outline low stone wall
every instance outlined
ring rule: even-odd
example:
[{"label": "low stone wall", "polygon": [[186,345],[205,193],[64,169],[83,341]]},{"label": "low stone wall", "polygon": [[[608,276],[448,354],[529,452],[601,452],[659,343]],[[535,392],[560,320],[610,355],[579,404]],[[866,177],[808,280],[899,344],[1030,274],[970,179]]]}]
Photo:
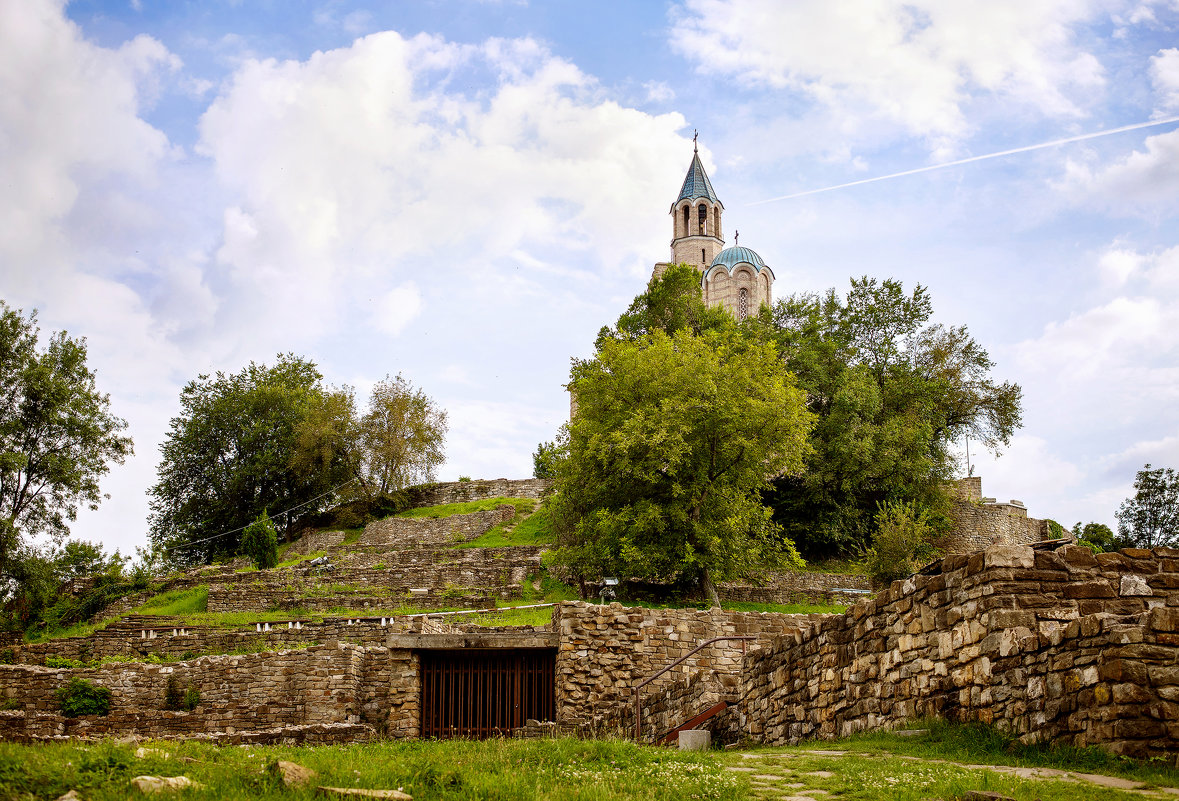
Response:
[{"label": "low stone wall", "polygon": [[515,507],[504,503],[495,509],[440,518],[404,518],[392,517],[369,523],[357,543],[357,547],[379,547],[399,549],[458,544],[475,539],[495,526],[512,520],[515,515]]},{"label": "low stone wall", "polygon": [[[343,643],[297,651],[231,656],[210,656],[174,665],[129,664],[109,665],[94,669],[70,670],[24,665],[0,665],[0,689],[6,701],[23,704],[23,715],[9,715],[0,720],[0,735],[8,739],[39,739],[49,737],[113,734],[143,737],[175,736],[313,724],[362,723],[357,698],[364,693],[365,648]],[[87,680],[111,690],[111,714],[69,720],[59,715],[55,692],[75,677]],[[164,697],[170,677],[183,689],[191,686],[201,693],[197,712],[179,713],[164,711]]]},{"label": "low stone wall", "polygon": [[135,659],[159,658],[169,660],[188,659],[204,654],[221,654],[242,651],[278,651],[283,649],[300,648],[337,641],[368,646],[384,646],[390,634],[450,633],[533,630],[533,627],[502,627],[491,629],[463,622],[464,616],[426,616],[358,617],[329,618],[319,622],[292,620],[250,624],[234,629],[186,626],[178,619],[147,617],[125,619],[88,637],[66,638],[12,646],[12,661],[16,664],[44,666],[48,657],[66,658],[84,662],[111,657]]},{"label": "low stone wall", "polygon": [[444,482],[408,488],[407,491],[414,506],[420,507],[473,501],[499,497],[541,499],[552,485],[550,480],[533,478],[518,480],[500,478],[492,480],[475,480],[464,482]]},{"label": "low stone wall", "polygon": [[1103,746],[1136,757],[1179,753],[1179,594],[1179,550],[1164,548],[1095,555],[1084,547],[1065,546],[1056,551],[1020,546],[993,546],[969,557],[951,556],[842,614],[801,627],[746,656],[741,683],[745,732],[760,743],[783,744],[814,737],[833,738],[868,729],[890,728],[922,715],[991,723],[1024,739]]},{"label": "low stone wall", "polygon": [[[714,610],[625,608],[618,604],[603,606],[569,601],[556,607],[553,624],[561,639],[556,664],[557,684],[557,723],[601,734],[629,735],[634,725],[631,688],[709,639],[724,636],[751,636],[763,643],[823,616]],[[678,711],[644,722],[644,736],[652,738],[683,721],[671,719],[685,706],[662,698],[669,683],[703,672],[708,673],[717,694],[735,692],[739,683],[742,649],[740,641],[712,644],[676,670],[666,674],[643,691],[644,702],[660,703]],[[688,718],[703,710],[703,706],[692,711]]]},{"label": "low stone wall", "polygon": [[285,555],[288,558],[295,555],[306,555],[320,551],[325,551],[340,546],[345,538],[345,531],[313,531],[303,535],[290,546]]},{"label": "low stone wall", "polygon": [[790,572],[774,573],[763,586],[734,583],[723,583],[718,586],[718,594],[722,601],[787,604],[804,602],[836,604],[854,604],[871,591],[870,578],[861,575]]}]

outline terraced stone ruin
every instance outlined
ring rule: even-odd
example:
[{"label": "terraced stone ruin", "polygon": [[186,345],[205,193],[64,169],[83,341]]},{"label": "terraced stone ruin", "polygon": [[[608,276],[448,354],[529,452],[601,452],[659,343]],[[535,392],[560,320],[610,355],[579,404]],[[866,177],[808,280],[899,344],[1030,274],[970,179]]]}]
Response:
[{"label": "terraced stone ruin", "polygon": [[[458,549],[516,515],[511,504],[487,511],[435,519],[393,518],[373,523],[351,539],[341,532],[315,532],[292,546],[286,556],[324,553],[333,570],[299,564],[262,572],[225,567],[195,571],[167,582],[170,590],[208,587],[208,609],[244,615],[241,625],[197,626],[183,619],[125,613],[144,599],[129,599],[99,616],[120,615],[90,636],[5,645],[0,673],[0,738],[27,742],[79,737],[203,738],[218,742],[340,742],[382,737],[613,735],[667,742],[684,726],[712,729],[714,739],[782,744],[897,726],[922,715],[991,723],[1024,739],[1100,746],[1132,756],[1179,755],[1179,550],[1161,548],[1097,555],[1063,540],[1007,544],[1016,528],[1030,541],[1039,521],[1003,525],[995,543],[973,553],[950,555],[866,598],[846,578],[782,576],[768,588],[729,586],[725,593],[751,599],[759,592],[830,598],[835,589],[858,601],[845,613],[828,615],[646,608],[564,601],[550,605],[536,625],[479,625],[471,616],[429,611],[445,607],[481,607],[508,600],[525,604],[537,594],[544,545]],[[438,485],[428,502],[540,496],[544,483],[499,481]],[[78,678],[110,690],[109,713],[65,717],[59,694]],[[283,616],[290,609],[345,611]],[[981,515],[974,516],[970,537],[979,537]],[[397,613],[405,604],[427,612]]]}]

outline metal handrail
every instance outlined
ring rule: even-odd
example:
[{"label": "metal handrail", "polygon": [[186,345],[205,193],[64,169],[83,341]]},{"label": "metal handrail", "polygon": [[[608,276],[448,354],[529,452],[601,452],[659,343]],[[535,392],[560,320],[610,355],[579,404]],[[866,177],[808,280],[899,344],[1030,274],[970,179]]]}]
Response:
[{"label": "metal handrail", "polygon": [[639,692],[642,688],[687,660],[703,649],[717,642],[728,641],[740,641],[742,654],[744,656],[746,652],[746,642],[758,639],[753,636],[743,635],[712,638],[701,643],[688,653],[668,665],[648,678],[633,687],[636,720],[635,727],[635,741],[639,742],[641,738],[641,725],[642,713]]}]

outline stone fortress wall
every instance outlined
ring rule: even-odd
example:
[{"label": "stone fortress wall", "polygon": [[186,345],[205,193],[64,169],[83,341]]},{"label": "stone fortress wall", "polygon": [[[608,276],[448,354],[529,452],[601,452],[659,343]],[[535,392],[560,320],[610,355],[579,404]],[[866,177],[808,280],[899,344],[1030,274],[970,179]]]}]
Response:
[{"label": "stone fortress wall", "polygon": [[832,738],[870,729],[891,728],[921,716],[991,723],[1024,739],[1101,746],[1135,757],[1179,754],[1179,550],[1162,548],[1095,555],[1085,547],[1065,545],[1057,549],[996,545],[969,556],[948,556],[924,571],[839,615],[801,628],[748,655],[742,672],[743,728],[755,740],[769,744],[793,743],[811,737]]},{"label": "stone fortress wall", "polygon": [[1029,517],[1025,506],[1021,501],[998,502],[993,498],[983,498],[982,493],[981,476],[962,478],[954,483],[955,495],[952,503],[950,516],[953,522],[953,531],[937,543],[939,550],[946,555],[973,553],[994,544],[1013,545],[1030,544],[1051,537],[1047,521]]},{"label": "stone fortress wall", "polygon": [[[713,637],[750,636],[745,656],[738,641],[714,643],[642,690],[643,739],[652,740],[722,701],[731,707],[705,723],[723,741],[747,736],[770,745],[894,726],[924,715],[989,722],[1027,739],[1099,745],[1134,756],[1179,754],[1179,550],[1161,548],[1097,555],[1063,541],[1005,545],[1004,538],[1039,539],[1030,518],[983,501],[977,479],[967,482],[960,503],[983,513],[968,519],[1001,543],[969,555],[951,554],[838,616],[681,609],[645,609],[567,601],[556,606],[548,626],[488,629],[446,617],[351,617],[259,623],[235,629],[188,628],[178,619],[133,616],[85,638],[9,646],[0,669],[0,697],[16,708],[0,712],[0,739],[40,740],[71,736],[201,737],[228,742],[347,741],[374,736],[416,737],[420,729],[419,653],[441,649],[542,648],[556,653],[556,718],[545,731],[631,736],[635,725],[632,687]],[[297,576],[326,599],[356,602],[361,594],[332,594],[331,582],[354,578],[373,598],[381,581],[401,592],[397,567],[442,571],[494,588],[494,573],[480,573],[489,562],[522,570],[539,567],[540,549],[456,550],[448,547],[457,527],[471,539],[503,517],[496,511],[427,527],[379,525],[352,547],[330,535],[305,546],[353,563],[329,574]],[[270,603],[291,588],[292,575],[216,570],[189,578],[210,585],[211,607]],[[67,719],[58,714],[54,691],[76,676],[111,688],[114,706],[109,716]],[[49,655],[84,660],[107,657],[184,659],[172,664],[122,663],[74,670],[42,666]],[[169,678],[200,691],[202,704],[192,713],[162,709]],[[788,594],[817,588],[790,585],[788,577],[758,591]],[[851,576],[823,578],[825,592],[846,589]],[[457,482],[492,494],[510,491],[491,482]],[[191,658],[197,653],[260,650],[264,652]],[[434,544],[413,548],[414,537],[423,532]]]}]

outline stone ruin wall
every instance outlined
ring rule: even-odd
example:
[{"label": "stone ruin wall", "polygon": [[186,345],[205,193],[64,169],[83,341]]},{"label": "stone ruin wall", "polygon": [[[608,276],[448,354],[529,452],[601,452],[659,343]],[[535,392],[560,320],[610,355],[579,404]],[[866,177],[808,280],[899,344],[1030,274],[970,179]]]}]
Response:
[{"label": "stone ruin wall", "polygon": [[1085,547],[1065,546],[1055,550],[999,545],[969,556],[946,556],[928,572],[894,584],[872,600],[861,601],[844,615],[806,625],[747,656],[741,682],[743,729],[756,741],[777,746],[815,737],[834,738],[869,729],[891,728],[922,716],[991,723],[1024,739],[1101,746],[1129,756],[1175,755],[1179,744],[1179,549],[1161,548],[1095,555]]},{"label": "stone ruin wall", "polygon": [[[13,644],[4,657],[13,664],[44,665],[49,657],[66,658],[84,662],[106,658],[179,660],[210,654],[222,654],[243,651],[275,651],[285,649],[303,649],[330,642],[343,642],[371,647],[385,644],[390,634],[439,634],[489,631],[487,627],[462,622],[463,616],[422,615],[389,617],[343,617],[326,619],[321,622],[291,620],[249,624],[235,629],[184,626],[180,620],[133,618],[96,632],[88,637],[64,638],[35,643]],[[549,630],[545,627],[495,627],[499,631],[522,631]]]},{"label": "stone ruin wall", "polygon": [[952,532],[937,542],[938,549],[945,555],[961,555],[970,554],[993,545],[1023,545],[1047,539],[1049,535],[1047,521],[1028,517],[1027,510],[1019,500],[1002,503],[982,497],[981,477],[975,476],[955,481],[950,514],[953,524]]},{"label": "stone ruin wall", "polygon": [[763,586],[733,583],[722,583],[718,585],[718,594],[722,601],[787,604],[803,602],[841,604],[854,604],[871,590],[870,578],[862,575],[790,572],[774,573]]},{"label": "stone ruin wall", "polygon": [[382,548],[401,549],[460,544],[477,538],[497,525],[511,521],[517,512],[511,504],[503,504],[494,509],[439,518],[405,518],[391,517],[369,523],[355,545],[359,548]]},{"label": "stone ruin wall", "polygon": [[500,478],[492,480],[475,480],[463,482],[444,482],[414,487],[407,489],[411,502],[416,506],[431,506],[472,501],[498,497],[541,499],[548,492],[552,481],[538,478],[515,480]]},{"label": "stone ruin wall", "polygon": [[[632,686],[688,653],[706,639],[729,635],[753,636],[763,643],[804,623],[827,616],[714,610],[626,608],[617,603],[601,606],[579,602],[565,602],[556,607],[553,624],[560,639],[556,665],[558,725],[564,729],[607,735],[632,736],[634,725]],[[643,690],[644,715],[643,734],[649,740],[711,706],[706,699],[736,698],[741,668],[741,643],[715,643]],[[691,692],[675,688],[697,676]]]},{"label": "stone ruin wall", "polygon": [[[372,735],[387,728],[386,718],[407,702],[404,693],[394,693],[389,673],[404,668],[410,654],[391,655],[387,649],[370,649],[342,643],[296,651],[232,656],[209,656],[175,665],[113,664],[91,669],[68,670],[24,665],[0,665],[0,691],[6,699],[23,704],[23,709],[0,712],[0,738],[23,741],[71,736],[90,737],[108,735],[145,737],[186,736],[326,724],[348,724],[349,735]],[[86,716],[70,719],[60,715],[54,693],[75,677],[88,680],[112,690],[110,716]],[[182,690],[191,685],[200,692],[200,704],[194,712],[174,712],[163,709],[168,679],[174,677]]]}]

